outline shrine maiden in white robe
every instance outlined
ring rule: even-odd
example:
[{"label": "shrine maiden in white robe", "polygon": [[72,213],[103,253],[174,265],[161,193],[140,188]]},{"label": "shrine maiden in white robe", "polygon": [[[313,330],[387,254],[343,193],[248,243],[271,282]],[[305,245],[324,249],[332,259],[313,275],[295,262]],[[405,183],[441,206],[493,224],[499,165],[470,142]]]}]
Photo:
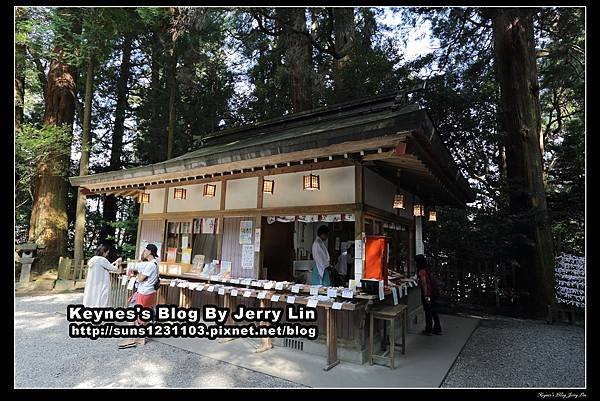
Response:
[{"label": "shrine maiden in white robe", "polygon": [[117,271],[118,269],[115,265],[111,264],[105,257],[99,256],[93,256],[88,262],[88,269],[83,299],[83,305],[87,307],[109,307],[110,281],[109,271]]}]

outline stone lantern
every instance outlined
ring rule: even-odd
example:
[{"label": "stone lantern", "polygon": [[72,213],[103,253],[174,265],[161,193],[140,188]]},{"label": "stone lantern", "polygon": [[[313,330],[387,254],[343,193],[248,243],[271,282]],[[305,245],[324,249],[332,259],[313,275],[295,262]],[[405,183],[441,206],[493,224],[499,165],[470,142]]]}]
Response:
[{"label": "stone lantern", "polygon": [[36,258],[36,254],[38,249],[43,248],[43,246],[40,246],[34,243],[24,243],[16,247],[16,251],[20,254],[21,272],[19,282],[22,283],[26,283],[30,282],[31,272],[31,267]]}]

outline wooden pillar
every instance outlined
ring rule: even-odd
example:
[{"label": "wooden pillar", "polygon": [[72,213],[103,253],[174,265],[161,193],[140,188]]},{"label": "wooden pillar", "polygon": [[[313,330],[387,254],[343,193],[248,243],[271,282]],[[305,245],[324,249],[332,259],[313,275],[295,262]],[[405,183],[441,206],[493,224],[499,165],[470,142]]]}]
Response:
[{"label": "wooden pillar", "polygon": [[407,272],[410,276],[412,274],[414,269],[413,269],[415,257],[415,246],[414,223],[414,218],[412,223],[408,228],[408,253],[409,263],[407,268]]},{"label": "wooden pillar", "polygon": [[[254,230],[255,237],[253,240],[254,245],[256,246],[256,230],[258,230],[259,245],[258,252],[255,247],[254,257],[254,277],[261,279],[266,279],[266,277],[263,277],[263,255],[262,248],[260,245],[262,237],[262,214],[260,213],[255,217]],[[263,208],[263,188],[264,176],[262,175],[258,177],[257,200],[257,209],[260,210]],[[263,303],[261,299],[261,304]]]},{"label": "wooden pillar", "polygon": [[[217,243],[217,259],[221,261],[222,255],[223,230],[224,228],[224,218],[222,215],[218,218],[218,222]],[[226,192],[227,186],[227,181],[222,179],[221,183],[220,204],[220,211],[224,211],[225,209]]]},{"label": "wooden pillar", "polygon": [[[364,276],[364,272],[365,268],[363,256],[364,251],[362,241],[363,241],[364,227],[364,167],[360,164],[355,164],[355,202],[357,206],[355,214],[355,263],[354,270],[355,276],[354,278],[360,286],[360,281]],[[359,272],[356,268],[357,264],[362,267]],[[356,247],[358,243],[361,243],[360,247]],[[360,255],[357,249],[361,250]]]},{"label": "wooden pillar", "polygon": [[136,245],[134,257],[135,260],[137,260],[141,250],[140,251],[141,233],[142,219],[144,203],[139,203],[138,224],[137,224]]},{"label": "wooden pillar", "polygon": [[[261,341],[260,345],[256,348],[255,352],[263,352],[265,351],[273,348],[272,341],[273,340],[269,337],[265,337],[267,338],[261,338]],[[265,299],[260,299],[260,300],[259,304],[261,309],[263,309],[267,307],[267,300]],[[271,325],[267,322],[260,322],[259,325],[262,326],[266,326]]]},{"label": "wooden pillar", "polygon": [[[167,249],[168,224],[168,219],[165,217],[163,220],[163,234],[161,251],[162,255],[159,255],[161,259],[162,260],[166,261]],[[164,201],[163,208],[163,212],[166,216],[168,208],[168,202],[169,188],[165,188]],[[163,257],[164,254],[164,259]]]},{"label": "wooden pillar", "polygon": [[338,359],[337,352],[337,338],[336,317],[336,313],[332,308],[328,307],[326,310],[326,332],[327,352],[328,350],[327,359],[327,364],[324,368],[325,371],[327,371],[339,364],[340,360]]}]

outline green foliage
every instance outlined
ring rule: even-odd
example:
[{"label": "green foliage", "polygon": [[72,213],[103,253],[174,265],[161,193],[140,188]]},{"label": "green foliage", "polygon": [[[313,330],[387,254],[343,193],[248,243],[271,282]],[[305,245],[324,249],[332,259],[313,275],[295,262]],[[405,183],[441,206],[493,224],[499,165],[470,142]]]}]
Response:
[{"label": "green foliage", "polygon": [[[134,38],[121,163],[125,167],[162,161],[166,158],[168,111],[169,52],[174,25],[180,34],[177,40],[177,116],[174,149],[175,157],[202,146],[202,136],[215,130],[281,116],[291,112],[290,73],[280,37],[259,30],[250,9],[181,9],[182,18],[176,22],[171,9],[156,7],[124,8],[38,8],[26,8],[16,18],[15,45],[26,47],[26,52],[17,54],[16,64],[25,70],[24,126],[15,138],[16,180],[15,192],[17,236],[25,239],[31,206],[33,180],[37,163],[70,154],[71,131],[58,127],[43,127],[43,79],[53,55],[79,67],[80,75],[90,55],[96,63],[92,124],[91,174],[108,170],[122,46],[126,36]],[[440,208],[438,222],[425,225],[426,251],[437,258],[511,260],[510,220],[503,162],[503,131],[499,123],[498,90],[495,73],[493,44],[489,17],[483,8],[405,8],[388,10],[402,19],[398,26],[385,26],[382,8],[356,7],[355,12],[355,43],[343,78],[353,83],[350,98],[363,97],[408,87],[419,79],[427,79],[427,89],[413,98],[428,109],[447,147],[477,193],[477,200],[464,211]],[[585,147],[584,12],[583,8],[545,8],[536,11],[536,45],[545,55],[538,59],[545,169],[547,174],[547,198],[557,249],[580,254],[584,252]],[[118,222],[103,222],[101,200],[90,196],[86,225],[86,253],[94,251],[101,228],[109,224],[116,228],[115,239],[123,255],[132,256],[136,240],[138,205],[129,199],[118,200]],[[317,108],[334,102],[335,59],[332,55],[313,46],[312,63],[313,103]],[[403,53],[403,45],[410,32],[429,23],[433,52],[408,62]],[[307,27],[321,47],[328,47],[330,14],[325,7],[306,8]],[[71,32],[73,14],[81,21],[81,34]],[[72,162],[70,174],[77,174],[76,163]],[[79,79],[79,98],[84,79]],[[275,9],[264,9],[271,16]]]}]

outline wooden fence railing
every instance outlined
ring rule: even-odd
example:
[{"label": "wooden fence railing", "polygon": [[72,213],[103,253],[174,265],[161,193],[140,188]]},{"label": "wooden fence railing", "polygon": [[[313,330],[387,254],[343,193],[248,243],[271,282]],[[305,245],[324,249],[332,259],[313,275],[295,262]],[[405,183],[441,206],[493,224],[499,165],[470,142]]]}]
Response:
[{"label": "wooden fence railing", "polygon": [[514,304],[517,297],[518,282],[515,267],[510,264],[496,261],[462,262],[450,259],[438,263],[433,272],[444,284],[441,292],[444,304],[471,304],[498,308]]},{"label": "wooden fence railing", "polygon": [[87,269],[88,271],[87,261],[81,261],[79,265],[75,266],[74,260],[70,258],[64,257],[60,257],[59,261],[58,270],[58,279],[63,280],[84,281],[87,276]]}]

